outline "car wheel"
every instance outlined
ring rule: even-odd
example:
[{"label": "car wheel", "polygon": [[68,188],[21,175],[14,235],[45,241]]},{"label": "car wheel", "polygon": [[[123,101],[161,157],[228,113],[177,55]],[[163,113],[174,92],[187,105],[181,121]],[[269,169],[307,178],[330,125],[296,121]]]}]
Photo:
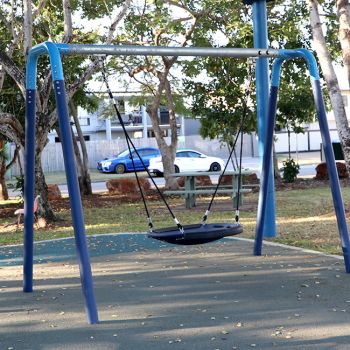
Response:
[{"label": "car wheel", "polygon": [[221,167],[219,163],[215,162],[211,164],[209,171],[211,171],[216,172],[221,170]]},{"label": "car wheel", "polygon": [[179,167],[176,165],[175,166],[175,173],[179,173],[180,171]]},{"label": "car wheel", "polygon": [[164,174],[162,172],[158,171],[156,173],[155,171],[155,176],[158,177],[163,177]]},{"label": "car wheel", "polygon": [[117,164],[115,167],[115,173],[120,174],[121,174],[125,173],[126,169],[125,165],[121,164]]}]

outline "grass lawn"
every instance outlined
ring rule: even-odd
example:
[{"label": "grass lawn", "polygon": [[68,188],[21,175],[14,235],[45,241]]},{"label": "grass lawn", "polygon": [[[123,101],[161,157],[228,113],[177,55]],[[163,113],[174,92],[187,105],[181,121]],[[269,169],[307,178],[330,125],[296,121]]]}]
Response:
[{"label": "grass lawn", "polygon": [[[340,241],[332,201],[330,190],[327,183],[319,183],[317,187],[295,188],[286,188],[276,191],[276,205],[277,237],[274,241],[317,250],[335,254],[341,254]],[[85,198],[83,202],[87,234],[135,232],[143,232],[147,230],[147,222],[142,202],[137,197],[133,199],[126,196],[123,198],[106,194],[96,194],[91,198]],[[72,236],[73,232],[71,224],[69,203],[67,198],[52,202],[52,206],[60,219],[60,221],[35,230],[35,240],[42,240]],[[22,225],[17,232],[15,223],[16,219],[13,214],[14,210],[22,205],[15,201],[0,202],[0,245],[22,243]],[[175,197],[168,200],[180,222],[184,224],[199,223],[209,201],[209,197],[202,197],[198,199],[197,207],[189,210],[184,208],[184,202],[182,198]],[[256,212],[258,197],[258,193],[252,193],[244,196],[244,204],[240,211],[241,217],[241,222],[244,227],[243,237],[253,238],[256,224]],[[218,197],[213,206],[208,222],[233,222],[232,201],[227,197]],[[156,228],[169,226],[173,224],[172,220],[165,207],[159,199],[152,195],[149,201],[149,205],[154,224]],[[350,187],[343,187],[343,197],[346,209],[350,202]]]}]

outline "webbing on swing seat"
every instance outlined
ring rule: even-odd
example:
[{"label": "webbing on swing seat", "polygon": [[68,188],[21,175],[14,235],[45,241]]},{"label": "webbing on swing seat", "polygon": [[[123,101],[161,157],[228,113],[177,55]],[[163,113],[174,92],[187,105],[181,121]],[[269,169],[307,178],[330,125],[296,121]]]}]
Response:
[{"label": "webbing on swing seat", "polygon": [[[183,245],[190,245],[208,243],[225,237],[239,234],[243,232],[243,228],[239,222],[239,199],[240,193],[241,177],[243,130],[243,124],[247,111],[247,100],[249,96],[249,87],[247,90],[241,120],[241,124],[229,156],[222,173],[219,178],[218,182],[208,207],[204,215],[200,224],[182,225],[176,217],[171,209],[164,196],[155,182],[148,169],[144,163],[135,146],[127,132],[125,125],[118,109],[116,101],[109,86],[107,78],[107,72],[102,59],[102,77],[115,110],[120,124],[123,130],[127,143],[130,156],[133,164],[136,179],[140,191],[148,221],[148,237],[174,244]],[[235,223],[219,223],[207,224],[206,222],[212,205],[223,176],[231,158],[240,133],[241,135],[240,165],[239,170],[239,180],[237,192],[237,205],[235,213]],[[153,230],[153,225],[142,188],[139,179],[135,166],[131,148],[133,148],[141,162],[157,191],[167,208],[174,221],[176,226]]]}]

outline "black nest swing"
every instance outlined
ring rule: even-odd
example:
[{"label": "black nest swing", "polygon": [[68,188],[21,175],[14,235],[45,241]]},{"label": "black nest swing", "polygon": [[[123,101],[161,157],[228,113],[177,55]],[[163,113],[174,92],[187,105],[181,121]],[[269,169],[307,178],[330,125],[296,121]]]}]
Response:
[{"label": "black nest swing", "polygon": [[168,243],[182,245],[191,245],[202,244],[212,242],[228,236],[231,236],[239,234],[243,232],[243,227],[238,223],[231,224],[225,223],[213,223],[211,224],[200,224],[184,225],[183,227],[184,233],[181,233],[177,227],[173,227],[163,228],[158,230],[154,230],[148,233],[148,237],[167,242]]},{"label": "black nest swing", "polygon": [[[148,233],[148,237],[158,240],[173,244],[182,245],[194,245],[208,243],[221,239],[225,237],[237,235],[243,232],[243,228],[239,222],[239,202],[241,181],[243,136],[241,139],[240,160],[239,169],[237,196],[237,206],[235,216],[235,223],[215,223],[207,224],[206,221],[221,181],[232,155],[239,136],[242,132],[243,126],[243,122],[247,113],[247,101],[249,93],[247,88],[246,95],[246,99],[243,108],[241,120],[241,124],[229,156],[224,168],[205,214],[200,224],[182,225],[175,216],[162,193],[149,172],[126,130],[125,126],[110,88],[107,79],[107,73],[102,60],[102,76],[112,103],[113,103],[119,121],[125,135],[137,182],[144,205],[147,216],[149,229]],[[131,150],[131,146],[141,162],[157,191],[167,208],[175,223],[175,226],[153,230],[153,225],[146,202],[145,198],[134,163],[134,159]]]}]

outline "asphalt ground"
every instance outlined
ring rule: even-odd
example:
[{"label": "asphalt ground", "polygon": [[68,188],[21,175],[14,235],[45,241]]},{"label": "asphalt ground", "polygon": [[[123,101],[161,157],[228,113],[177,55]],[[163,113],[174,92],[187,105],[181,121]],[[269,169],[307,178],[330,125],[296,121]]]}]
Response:
[{"label": "asphalt ground", "polygon": [[21,292],[22,276],[20,246],[2,247],[0,251],[0,349],[121,349],[125,350],[148,349],[224,350],[240,349],[320,349],[350,349],[350,301],[349,286],[350,276],[344,272],[343,259],[279,245],[264,244],[263,257],[252,256],[253,242],[248,240],[224,239],[218,242],[197,246],[174,246],[151,240],[140,234],[108,235],[89,238],[96,297],[99,309],[100,323],[96,325],[87,325],[77,263],[75,257],[73,239],[64,239],[36,244],[35,289],[33,293]]}]

